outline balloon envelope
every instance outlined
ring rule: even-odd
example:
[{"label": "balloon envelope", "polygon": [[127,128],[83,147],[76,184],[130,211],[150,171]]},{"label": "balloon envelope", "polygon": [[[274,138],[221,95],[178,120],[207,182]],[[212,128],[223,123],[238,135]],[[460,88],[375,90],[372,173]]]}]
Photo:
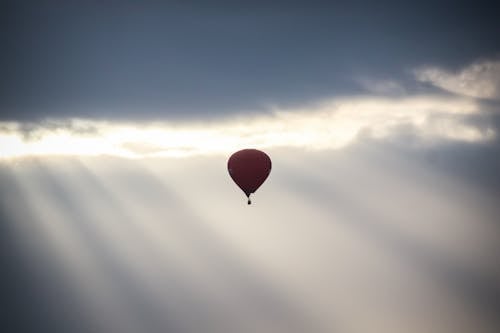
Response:
[{"label": "balloon envelope", "polygon": [[267,178],[271,170],[271,160],[268,155],[261,151],[254,149],[245,149],[234,153],[228,160],[228,170],[231,177],[234,181],[248,197],[258,189]]}]

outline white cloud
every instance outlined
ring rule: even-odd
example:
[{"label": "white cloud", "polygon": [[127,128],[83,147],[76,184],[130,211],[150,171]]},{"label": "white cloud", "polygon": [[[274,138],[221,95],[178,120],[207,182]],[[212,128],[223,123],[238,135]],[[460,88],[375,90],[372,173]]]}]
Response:
[{"label": "white cloud", "polygon": [[474,63],[457,72],[451,72],[435,67],[427,67],[419,69],[414,72],[417,80],[430,83],[435,86],[450,92],[466,96],[478,98],[498,99],[500,91],[500,61],[484,61]]},{"label": "white cloud", "polygon": [[159,122],[136,124],[73,119],[69,124],[65,122],[33,125],[27,133],[23,123],[0,123],[0,157],[7,158],[39,155],[107,155],[134,158],[162,156],[176,157],[203,154],[228,153],[242,147],[296,147],[308,149],[340,149],[354,142],[361,134],[378,139],[390,138],[401,133],[401,129],[405,128],[422,143],[431,144],[446,140],[453,140],[469,142],[479,142],[492,139],[496,133],[492,127],[481,128],[465,122],[465,116],[480,115],[480,107],[474,100],[454,97],[422,96],[399,98],[384,98],[367,96],[336,99],[298,109],[274,109],[272,114],[244,117],[209,123],[187,123]]}]

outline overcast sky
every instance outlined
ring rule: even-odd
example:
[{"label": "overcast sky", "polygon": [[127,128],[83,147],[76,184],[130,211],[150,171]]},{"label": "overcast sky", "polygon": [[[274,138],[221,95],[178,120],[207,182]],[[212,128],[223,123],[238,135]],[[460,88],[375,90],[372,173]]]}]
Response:
[{"label": "overcast sky", "polygon": [[1,74],[0,104],[2,119],[27,119],[51,117],[146,118],[213,117],[232,113],[261,111],[270,104],[286,105],[303,103],[327,97],[366,92],[367,88],[363,80],[396,80],[412,91],[426,88],[415,85],[409,72],[419,66],[432,65],[451,70],[457,70],[480,58],[498,55],[498,9],[488,2],[432,1],[384,1],[367,5],[359,2],[295,1],[216,1],[209,4],[203,1],[106,1],[1,1],[0,66]]},{"label": "overcast sky", "polygon": [[[2,298],[9,331],[36,332],[349,332],[497,332],[500,328],[500,225],[500,37],[499,10],[492,2],[380,1],[367,5],[360,2],[286,1],[41,1],[0,1],[0,254]],[[274,161],[270,177],[253,196],[252,206],[226,172],[227,158],[243,147],[263,149]]]}]

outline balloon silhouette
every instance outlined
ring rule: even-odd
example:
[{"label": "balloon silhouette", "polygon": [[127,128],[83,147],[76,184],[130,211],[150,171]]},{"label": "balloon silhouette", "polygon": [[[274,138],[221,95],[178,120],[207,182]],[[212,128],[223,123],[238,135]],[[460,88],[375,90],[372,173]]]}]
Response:
[{"label": "balloon silhouette", "polygon": [[267,178],[270,173],[272,163],[268,155],[261,151],[254,149],[244,149],[232,154],[228,161],[228,170],[230,175],[233,180],[247,196],[249,205],[251,204],[250,195],[258,189]]}]

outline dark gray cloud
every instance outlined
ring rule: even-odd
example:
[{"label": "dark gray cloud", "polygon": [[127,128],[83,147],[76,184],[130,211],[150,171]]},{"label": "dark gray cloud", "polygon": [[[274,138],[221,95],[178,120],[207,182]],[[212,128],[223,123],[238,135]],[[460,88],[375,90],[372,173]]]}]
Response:
[{"label": "dark gray cloud", "polygon": [[407,79],[402,73],[417,66],[428,64],[454,68],[484,56],[491,56],[500,50],[496,39],[500,33],[495,8],[489,2],[379,2],[369,5],[352,2],[334,4],[320,1],[238,2],[171,2],[149,1],[138,3],[130,1],[3,1],[1,5],[0,58],[0,113],[3,119],[28,119],[49,117],[146,118],[204,117],[257,109],[269,103],[290,104],[333,95],[351,94],[364,91],[355,78]]}]

